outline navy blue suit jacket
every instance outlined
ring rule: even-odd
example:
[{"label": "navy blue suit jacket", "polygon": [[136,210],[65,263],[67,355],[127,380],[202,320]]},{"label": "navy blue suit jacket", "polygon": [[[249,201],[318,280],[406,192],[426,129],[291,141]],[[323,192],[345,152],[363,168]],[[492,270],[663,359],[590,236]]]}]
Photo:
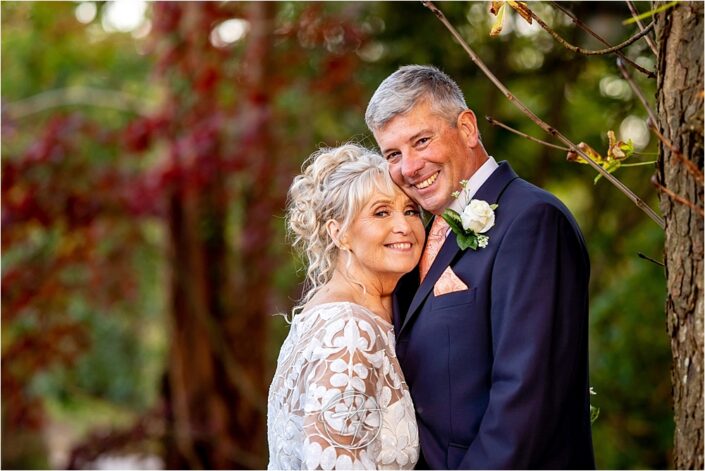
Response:
[{"label": "navy blue suit jacket", "polygon": [[[489,243],[484,249],[461,251],[451,231],[423,283],[419,286],[417,269],[403,277],[394,293],[394,317],[397,353],[416,408],[422,453],[419,466],[434,469],[574,469],[594,468],[589,406],[588,357],[588,299],[589,261],[582,234],[568,209],[553,195],[520,179],[506,162],[502,162],[473,198],[497,204],[495,226],[488,231]],[[470,289],[435,297],[432,288],[448,265]]]}]

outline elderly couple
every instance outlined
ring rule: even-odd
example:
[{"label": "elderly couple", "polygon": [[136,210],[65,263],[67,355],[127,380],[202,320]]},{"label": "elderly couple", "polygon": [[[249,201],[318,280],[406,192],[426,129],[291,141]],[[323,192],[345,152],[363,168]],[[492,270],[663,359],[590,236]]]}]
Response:
[{"label": "elderly couple", "polygon": [[[308,290],[296,309],[268,396],[269,469],[493,469],[594,468],[589,406],[588,361],[588,297],[589,261],[581,231],[566,207],[555,197],[519,178],[507,162],[496,162],[483,147],[474,115],[455,82],[433,66],[403,66],[382,82],[369,103],[365,119],[383,155],[353,144],[321,149],[310,157],[303,173],[296,177],[289,191],[288,222],[295,243],[306,255]],[[428,230],[424,229],[420,208],[435,216]]]}]

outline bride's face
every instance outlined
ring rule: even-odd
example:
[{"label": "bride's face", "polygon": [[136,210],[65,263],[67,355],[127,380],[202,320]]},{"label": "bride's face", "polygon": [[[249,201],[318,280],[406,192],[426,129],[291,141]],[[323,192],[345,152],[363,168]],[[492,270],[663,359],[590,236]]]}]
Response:
[{"label": "bride's face", "polygon": [[391,276],[397,281],[400,276],[412,270],[419,261],[424,243],[425,233],[417,205],[396,186],[392,195],[376,190],[351,224],[343,238],[343,242],[351,251],[356,267],[368,276],[385,278]]}]

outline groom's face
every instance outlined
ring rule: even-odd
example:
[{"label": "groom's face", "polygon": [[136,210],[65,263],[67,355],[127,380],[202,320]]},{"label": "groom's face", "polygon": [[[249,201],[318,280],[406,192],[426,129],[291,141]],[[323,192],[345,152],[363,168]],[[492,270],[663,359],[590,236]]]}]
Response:
[{"label": "groom's face", "polygon": [[452,202],[452,193],[460,188],[460,181],[469,178],[476,168],[473,162],[472,147],[478,144],[475,118],[471,111],[467,110],[460,114],[455,127],[432,109],[429,103],[424,100],[416,105],[408,112],[393,118],[381,128],[375,131],[374,135],[389,165],[391,175],[396,184],[411,198],[426,210],[437,215],[442,213]]}]

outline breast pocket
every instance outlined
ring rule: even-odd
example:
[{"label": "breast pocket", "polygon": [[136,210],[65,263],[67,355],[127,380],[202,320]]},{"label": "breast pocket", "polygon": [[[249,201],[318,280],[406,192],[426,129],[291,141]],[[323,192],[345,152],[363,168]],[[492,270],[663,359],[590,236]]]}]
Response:
[{"label": "breast pocket", "polygon": [[477,288],[471,288],[471,289],[450,293],[438,296],[432,295],[431,304],[431,309],[435,311],[438,310],[446,310],[474,304]]}]

